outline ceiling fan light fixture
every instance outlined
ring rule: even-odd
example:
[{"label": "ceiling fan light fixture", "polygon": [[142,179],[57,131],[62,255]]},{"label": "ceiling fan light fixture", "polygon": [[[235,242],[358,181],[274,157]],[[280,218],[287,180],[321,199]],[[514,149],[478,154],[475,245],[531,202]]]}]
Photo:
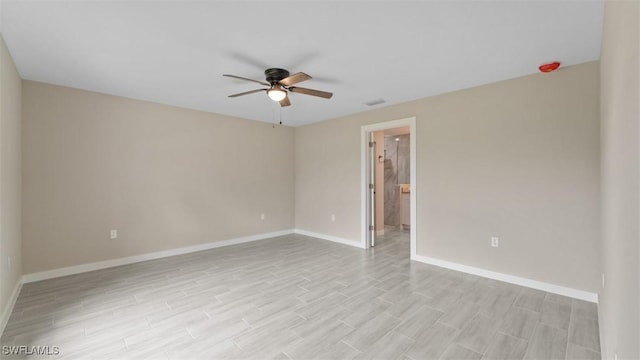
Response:
[{"label": "ceiling fan light fixture", "polygon": [[311,79],[311,76],[301,72],[292,75],[286,70],[278,68],[270,68],[265,71],[266,82],[229,74],[223,74],[223,76],[258,83],[268,87],[259,89],[252,90],[230,95],[228,96],[232,98],[265,91],[270,99],[276,102],[279,102],[281,107],[286,107],[291,105],[288,93],[296,93],[329,99],[333,96],[333,93],[313,89],[291,86],[297,83]]},{"label": "ceiling fan light fixture", "polygon": [[278,102],[282,100],[287,96],[286,92],[282,88],[278,86],[279,87],[274,87],[268,90],[267,93],[270,98],[274,101]]}]

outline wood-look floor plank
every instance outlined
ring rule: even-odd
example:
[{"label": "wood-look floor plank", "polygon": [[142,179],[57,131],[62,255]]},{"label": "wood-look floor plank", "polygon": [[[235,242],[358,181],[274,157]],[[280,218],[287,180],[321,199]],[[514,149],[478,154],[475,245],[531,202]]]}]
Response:
[{"label": "wood-look floor plank", "polygon": [[533,334],[540,318],[540,314],[536,312],[521,308],[513,307],[506,314],[500,326],[499,331],[505,334],[529,341]]},{"label": "wood-look floor plank", "polygon": [[[410,261],[408,231],[392,231],[377,239],[377,246],[368,251],[299,235],[291,235],[25,284],[0,339],[0,345],[60,346],[60,359],[110,358],[115,359],[155,358],[160,359],[266,359],[281,360],[312,359],[395,359],[414,360],[446,358],[493,359],[548,358],[598,358],[600,354],[596,305],[590,303],[416,262]],[[2,358],[26,358],[19,354]]]},{"label": "wood-look floor plank", "polygon": [[528,345],[528,342],[522,339],[518,338],[498,332],[495,335],[482,359],[503,360],[514,360],[523,359]]},{"label": "wood-look floor plank", "polygon": [[564,330],[542,324],[538,324],[534,335],[528,347],[525,359],[565,359],[567,346],[567,332]]},{"label": "wood-look floor plank", "polygon": [[598,320],[577,316],[572,316],[569,331],[569,342],[583,347],[595,352],[600,352],[600,346],[598,324]]}]

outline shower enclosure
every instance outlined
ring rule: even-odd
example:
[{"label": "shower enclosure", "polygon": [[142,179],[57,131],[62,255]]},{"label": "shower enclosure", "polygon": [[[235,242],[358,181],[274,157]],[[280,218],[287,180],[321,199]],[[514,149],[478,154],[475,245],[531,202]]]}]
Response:
[{"label": "shower enclosure", "polygon": [[403,135],[392,135],[384,137],[384,217],[385,226],[400,228],[405,228],[410,226],[408,208],[409,204],[410,184],[410,136],[407,134]]}]

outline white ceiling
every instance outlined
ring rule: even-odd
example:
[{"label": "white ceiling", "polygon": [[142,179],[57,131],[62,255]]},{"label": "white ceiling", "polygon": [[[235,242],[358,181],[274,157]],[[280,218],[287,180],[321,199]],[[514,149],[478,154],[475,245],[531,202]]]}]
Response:
[{"label": "white ceiling", "polygon": [[[283,67],[293,73],[302,71],[314,77],[299,86],[334,92],[334,97],[329,100],[298,94],[290,95],[292,106],[281,110],[283,124],[298,126],[383,106],[534,73],[541,63],[558,60],[565,66],[599,59],[603,12],[603,1],[447,1],[411,2],[389,1],[309,2],[237,1],[233,2],[135,1],[5,1],[2,5],[0,28],[22,78],[269,122],[279,119],[279,107],[262,92],[237,98],[227,98],[229,94],[260,88],[259,84],[222,77],[223,72],[264,81],[263,70],[268,67]],[[381,98],[387,102],[371,108],[362,103]]]}]

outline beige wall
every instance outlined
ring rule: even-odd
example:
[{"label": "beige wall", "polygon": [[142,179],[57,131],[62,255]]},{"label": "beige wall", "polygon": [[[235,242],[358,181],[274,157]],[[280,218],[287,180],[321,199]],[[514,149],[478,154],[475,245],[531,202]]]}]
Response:
[{"label": "beige wall", "polygon": [[[0,316],[7,308],[8,302],[14,289],[22,274],[21,235],[21,80],[1,35],[0,38]],[[7,263],[11,257],[11,265]]]},{"label": "beige wall", "polygon": [[605,277],[605,288],[601,291],[599,308],[602,349],[603,358],[613,359],[616,352],[619,359],[640,359],[640,269],[639,265],[640,239],[638,224],[640,217],[639,205],[640,187],[639,169],[640,153],[639,131],[640,113],[639,105],[640,97],[639,62],[640,3],[636,1],[607,1],[605,10],[601,64],[602,175],[602,260]]},{"label": "beige wall", "polygon": [[[296,128],[296,228],[360,242],[360,129],[362,125],[416,116],[417,120],[417,185],[417,252],[422,255],[588,291],[597,291],[600,269],[598,252],[599,214],[599,77],[597,61],[561,69],[553,74],[537,74],[415,101]],[[499,236],[501,241],[498,250],[489,246],[491,236]],[[329,213],[336,213],[336,223],[329,222]]]},{"label": "beige wall", "polygon": [[[24,206],[23,245],[25,272],[29,273],[69,266],[293,228],[294,142],[292,128],[207,113],[28,81],[23,81],[23,126]],[[119,239],[109,240],[109,229],[118,229]],[[260,218],[261,213],[267,214],[264,222]]]}]

